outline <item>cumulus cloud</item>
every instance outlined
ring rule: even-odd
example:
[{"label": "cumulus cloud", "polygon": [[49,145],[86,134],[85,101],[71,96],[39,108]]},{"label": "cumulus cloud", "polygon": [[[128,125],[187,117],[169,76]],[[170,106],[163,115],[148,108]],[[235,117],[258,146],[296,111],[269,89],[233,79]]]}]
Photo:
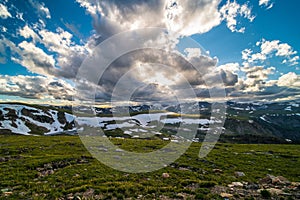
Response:
[{"label": "cumulus cloud", "polygon": [[265,68],[262,66],[245,66],[241,69],[246,73],[246,77],[243,81],[244,90],[245,92],[252,91],[259,91],[263,88],[264,88],[266,84],[266,80],[268,79],[269,75],[273,74],[275,69],[274,67]]},{"label": "cumulus cloud", "polygon": [[0,3],[0,18],[6,19],[7,18],[12,17],[12,16],[8,10],[6,6]]},{"label": "cumulus cloud", "polygon": [[[3,45],[3,46],[0,50],[3,55],[8,55],[6,50],[7,48],[11,51],[9,51],[10,55],[12,61],[21,65],[28,69],[31,72],[47,76],[52,75],[53,77],[55,70],[56,72],[56,61],[53,55],[49,55],[41,48],[36,46],[36,45],[33,41],[29,42],[25,40],[18,44],[16,44],[8,39],[4,37],[1,38],[0,41]],[[35,33],[30,31],[28,32],[21,31],[24,36],[27,37],[37,37],[37,35],[32,35],[29,33]]]},{"label": "cumulus cloud", "polygon": [[27,25],[23,26],[25,27],[19,29],[19,34],[26,39],[31,38],[32,38],[34,42],[37,41],[41,40],[40,39],[40,37]]},{"label": "cumulus cloud", "polygon": [[226,21],[227,27],[233,32],[237,32],[244,33],[245,31],[245,27],[242,27],[238,28],[238,26],[237,17],[240,16],[245,18],[252,22],[255,18],[252,14],[250,9],[247,4],[239,5],[236,1],[230,2],[232,1],[228,0],[226,4],[225,5],[221,7],[220,12],[222,16],[222,19]]},{"label": "cumulus cloud", "polygon": [[255,18],[252,14],[250,9],[247,4],[240,5],[235,1],[232,2],[228,0],[226,4],[222,6],[219,11],[220,0],[212,0],[208,1],[198,0],[185,0],[181,1],[177,0],[167,0],[163,1],[157,0],[152,1],[140,0],[120,1],[122,0],[105,0],[101,1],[91,0],[76,0],[82,7],[86,8],[87,12],[94,17],[94,27],[101,36],[105,38],[111,35],[122,31],[131,30],[139,28],[152,27],[158,27],[165,28],[172,34],[177,36],[189,36],[195,34],[204,33],[219,25],[224,20],[225,20],[229,29],[233,32],[244,32],[246,27],[237,28],[238,24],[238,17],[245,18],[252,22]]},{"label": "cumulus cloud", "polygon": [[56,69],[55,68],[55,62],[56,62],[53,56],[46,54],[41,48],[37,47],[32,43],[26,42],[28,41],[24,41],[19,44],[18,45],[18,50],[20,53],[20,57],[16,57],[12,58],[13,60],[14,61],[20,64],[25,67],[30,71],[38,74],[47,75],[52,74],[51,72]]},{"label": "cumulus cloud", "polygon": [[[131,100],[136,100],[140,101],[143,99],[149,101],[149,99],[156,100],[166,100],[166,98],[174,98],[174,95],[183,99],[192,93],[186,93],[187,89],[192,89],[196,91],[196,94],[203,94],[200,91],[216,87],[233,86],[238,80],[237,75],[227,70],[227,71],[216,68],[217,62],[217,58],[212,58],[206,55],[199,54],[200,50],[194,49],[186,49],[187,55],[179,55],[175,53],[166,52],[162,50],[147,49],[135,51],[120,57],[116,60],[106,69],[99,82],[102,89],[108,97],[115,91],[117,90],[116,94],[122,98],[126,96],[133,88],[137,88]],[[96,66],[97,60],[88,64],[91,66]],[[97,70],[90,69],[89,71],[94,74]],[[142,87],[145,91],[141,92]]]},{"label": "cumulus cloud", "polygon": [[218,6],[220,2],[219,0],[205,1],[196,0],[176,1],[172,0],[167,2],[165,14],[165,18],[166,24],[167,29],[173,32],[178,33],[181,35],[188,36],[198,33],[204,33],[210,31],[214,27],[221,23],[220,14],[218,10]]},{"label": "cumulus cloud", "polygon": [[269,40],[261,39],[263,40],[256,42],[256,46],[260,47],[260,51],[255,53],[250,49],[246,49],[242,51],[242,59],[250,63],[256,62],[258,61],[263,62],[268,58],[270,58],[274,56],[284,58],[283,64],[284,63],[289,63],[290,65],[294,65],[298,64],[299,58],[299,56],[296,56],[297,53],[289,44],[280,42],[279,40],[267,41]]},{"label": "cumulus cloud", "polygon": [[59,68],[55,70],[55,75],[60,77],[69,78],[75,78],[78,69],[83,61],[92,51],[92,48],[96,45],[93,43],[95,40],[92,36],[89,43],[81,45],[76,44],[73,40],[73,35],[66,31],[61,28],[57,28],[56,33],[45,29],[40,30],[39,33],[42,39],[41,42],[49,51],[55,53],[56,55],[57,66],[59,66]]},{"label": "cumulus cloud", "polygon": [[111,1],[105,0],[101,1],[89,0],[77,0],[77,2],[89,12],[94,18],[94,26],[98,33],[105,37],[107,37],[115,33],[127,30],[131,30],[139,28],[152,27],[157,27],[166,28],[171,32],[176,35],[189,36],[198,33],[205,33],[221,23],[220,14],[218,11],[219,0],[204,1],[200,0],[186,0],[182,1],[172,0],[162,1],[158,0],[150,1],[143,0],[139,1],[135,0],[126,1],[116,0]]},{"label": "cumulus cloud", "polygon": [[35,8],[37,13],[42,16],[44,16],[49,19],[51,19],[51,15],[49,10],[42,1],[42,3],[41,3],[35,0],[29,0],[29,2],[33,8]]},{"label": "cumulus cloud", "polygon": [[0,50],[6,56],[6,48],[10,48],[11,60],[25,67],[30,71],[45,76],[53,76],[65,78],[74,78],[79,67],[84,59],[95,45],[93,43],[94,40],[91,36],[91,41],[83,45],[79,45],[72,41],[73,35],[59,27],[53,32],[46,29],[42,26],[35,25],[33,26],[26,25],[22,28],[18,28],[18,34],[24,38],[25,40],[18,44],[16,44],[3,36],[0,40],[2,43]]},{"label": "cumulus cloud", "polygon": [[291,56],[297,53],[296,51],[293,51],[292,47],[286,43],[280,43],[280,41],[279,40],[267,41],[264,38],[262,41],[257,43],[257,45],[261,45],[261,53],[265,55],[267,55],[273,52],[277,52],[274,54],[277,56]]},{"label": "cumulus cloud", "polygon": [[[240,99],[254,98],[257,100],[266,100],[270,99],[275,100],[283,100],[299,98],[299,88],[300,84],[299,77],[295,72],[289,72],[278,77],[279,68],[273,67],[282,64],[291,65],[285,67],[289,67],[292,65],[297,65],[300,57],[296,55],[297,53],[289,44],[283,43],[278,40],[268,41],[263,39],[255,44],[257,48],[253,49],[248,48],[242,51],[242,64],[236,63],[230,63],[217,67],[220,69],[227,70],[239,74],[238,80],[234,86],[227,90],[229,98],[242,98]],[[277,61],[273,63],[273,58]],[[280,59],[283,60],[281,64]]]},{"label": "cumulus cloud", "polygon": [[[292,47],[277,40],[271,41],[262,40],[257,43],[258,52],[252,49],[245,49],[242,53],[243,64],[235,63],[229,63],[216,67],[218,60],[209,56],[197,48],[186,48],[183,54],[174,53],[175,46],[183,36],[188,36],[199,33],[206,33],[224,21],[229,29],[233,32],[245,32],[245,27],[239,23],[240,19],[245,19],[251,22],[255,19],[248,4],[240,4],[235,1],[228,0],[224,5],[220,6],[220,0],[205,1],[201,0],[167,0],[163,1],[131,0],[127,1],[119,0],[76,0],[93,18],[94,34],[83,44],[76,43],[71,33],[59,27],[55,30],[49,30],[46,24],[45,18],[51,19],[50,11],[45,5],[34,0],[29,0],[40,18],[36,23],[26,25],[17,29],[17,33],[23,37],[24,41],[11,41],[4,37],[0,38],[0,51],[2,55],[11,52],[10,56],[14,62],[19,63],[30,71],[42,75],[37,77],[21,76],[1,76],[0,83],[4,94],[17,95],[22,97],[43,98],[43,96],[55,99],[69,99],[72,94],[83,100],[90,99],[91,91],[95,91],[96,101],[109,101],[115,89],[119,87],[119,96],[125,95],[129,92],[133,94],[130,100],[136,101],[167,100],[175,96],[185,96],[184,91],[188,85],[193,89],[198,97],[209,97],[208,88],[225,87],[229,95],[241,96],[248,93],[266,92],[266,88],[272,88],[288,87],[297,85],[298,76],[294,74],[287,74],[272,82],[267,79],[276,70],[272,67],[266,67],[261,63],[274,56],[282,58],[282,62],[291,65],[297,64],[299,59]],[[77,88],[80,94],[74,94],[74,88],[68,83],[56,78],[74,80],[84,59],[92,53],[92,49],[105,39],[119,32],[147,27],[160,27],[168,29],[164,35],[157,35],[148,30],[149,41],[143,41],[145,48],[151,43],[165,51],[147,49],[132,52],[124,55],[115,60],[105,71],[98,83],[94,83],[84,80],[77,84]],[[127,41],[120,41],[109,48],[96,53],[111,55],[123,47],[131,44]],[[98,63],[94,63],[94,67],[90,72],[92,76],[96,76],[97,68],[102,67]],[[218,82],[219,78],[223,81],[224,86]],[[268,5],[269,1],[260,5]],[[68,26],[72,31],[75,27]],[[293,81],[287,79],[293,76]],[[20,14],[18,19],[23,19]],[[121,86],[119,80],[123,80]],[[6,51],[7,47],[11,51]],[[242,73],[243,77],[239,77]]]},{"label": "cumulus cloud", "polygon": [[265,9],[269,9],[273,7],[274,3],[273,4],[272,0],[259,0],[259,6],[262,6],[267,8]]},{"label": "cumulus cloud", "polygon": [[[32,26],[27,24],[17,32],[26,40],[18,44],[15,44],[4,37],[6,47],[9,47],[12,53],[12,60],[26,67],[29,71],[47,76],[74,79],[78,69],[83,61],[96,45],[100,43],[103,39],[121,31],[138,28],[158,26],[168,29],[171,37],[172,33],[175,37],[192,35],[198,33],[205,33],[221,23],[221,15],[218,9],[220,0],[204,1],[199,0],[171,1],[148,1],[144,0],[140,1],[133,0],[129,1],[120,1],[116,0],[112,1],[76,0],[80,5],[86,8],[87,12],[93,16],[94,20],[94,26],[97,33],[89,38],[88,42],[83,45],[79,45],[72,41],[74,35],[58,27],[56,31],[50,31],[46,29],[44,21],[41,20]],[[151,71],[149,67],[144,67],[149,63],[161,63],[172,67],[180,74],[186,77],[188,82],[194,87],[200,87],[206,84],[213,88],[217,76],[221,76],[226,86],[233,86],[237,81],[237,76],[232,71],[223,69],[213,70],[216,67],[217,59],[201,55],[201,51],[195,48],[186,49],[187,56],[185,59],[198,63],[198,67],[203,74],[198,74],[184,59],[180,59],[159,53],[141,51],[130,56],[117,59],[105,73],[99,85],[85,84],[85,87],[95,88],[100,92],[96,95],[101,98],[105,98],[109,97],[115,85],[123,74],[133,69],[141,62],[148,74],[148,78],[158,76],[154,72],[150,75]],[[140,83],[145,82],[153,87],[147,87],[141,84],[142,88],[147,88],[151,91],[166,90],[163,86],[145,79],[141,74],[133,73],[129,76],[135,81]],[[166,77],[166,82],[170,81],[173,83],[167,86],[174,89],[176,84],[182,85],[182,80],[177,77],[173,77],[171,72],[162,70],[161,73]],[[51,16],[48,8],[44,4],[30,0],[31,5],[39,10],[39,14],[50,18]],[[153,36],[148,42],[160,43],[165,44],[161,37]],[[240,6],[239,11],[242,15],[247,17],[247,10],[245,6]],[[119,47],[123,45],[129,45],[125,40],[124,44],[118,43]]]},{"label": "cumulus cloud", "polygon": [[240,64],[238,63],[228,63],[218,66],[218,68],[224,70],[224,71],[228,71],[236,74],[236,73],[240,71]]},{"label": "cumulus cloud", "polygon": [[0,31],[4,33],[6,33],[7,32],[7,28],[4,26],[0,26]]},{"label": "cumulus cloud", "polygon": [[21,97],[25,98],[42,99],[56,99],[67,100],[71,101],[72,97],[75,93],[74,88],[68,83],[60,79],[51,78],[47,77],[39,76],[25,76],[21,75],[15,76],[0,75],[0,93],[4,95],[12,95]]},{"label": "cumulus cloud", "polygon": [[23,17],[23,13],[19,12],[16,13],[16,18],[24,22],[25,22],[24,18]]},{"label": "cumulus cloud", "polygon": [[[197,70],[184,58],[176,54],[172,54],[159,50],[153,50],[150,49],[146,50],[139,50],[122,56],[113,62],[103,75],[99,83],[107,94],[112,94],[116,87],[121,87],[123,88],[118,90],[118,95],[121,97],[128,93],[128,89],[138,87],[133,97],[133,100],[149,100],[149,97],[153,97],[153,100],[162,99],[171,95],[171,92],[177,92],[188,84],[194,87],[198,85],[204,85],[205,83],[201,74],[197,73]],[[204,72],[210,72],[217,62],[209,57],[201,56],[197,57],[191,57],[188,59],[197,59],[198,66]],[[147,92],[147,96],[139,96],[142,94],[141,87],[145,90],[143,94]],[[122,80],[122,85],[116,86],[116,84]],[[166,95],[157,95],[163,93]]]},{"label": "cumulus cloud", "polygon": [[279,78],[277,82],[277,85],[280,86],[284,86],[289,87],[293,86],[296,87],[300,87],[300,76],[293,72],[288,72],[290,73],[285,74],[280,77]]}]

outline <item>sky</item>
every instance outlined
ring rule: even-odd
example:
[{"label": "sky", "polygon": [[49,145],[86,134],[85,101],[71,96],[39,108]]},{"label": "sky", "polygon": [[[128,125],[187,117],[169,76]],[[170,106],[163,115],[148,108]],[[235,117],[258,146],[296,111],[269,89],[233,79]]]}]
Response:
[{"label": "sky", "polygon": [[[54,104],[70,104],[75,101],[83,102],[92,98],[97,102],[105,104],[115,98],[121,101],[129,100],[135,102],[168,101],[186,96],[183,88],[190,87],[194,93],[189,99],[198,100],[221,100],[213,98],[210,91],[221,89],[226,92],[222,100],[244,101],[300,101],[300,70],[299,66],[300,36],[299,12],[300,0],[255,0],[251,1],[235,0],[126,0],[70,0],[66,1],[50,0],[0,0],[0,102],[20,101],[29,103]],[[84,81],[78,81],[78,75],[88,59],[97,51],[101,59],[105,54],[114,55],[121,50],[135,45],[126,40],[120,40],[112,46],[105,46],[105,41],[111,41],[114,36],[125,37],[122,33],[127,32],[138,34],[142,28],[144,38],[142,45],[144,49],[129,52],[114,59],[110,66],[101,66],[98,61],[91,63],[89,77],[95,72],[103,71],[96,83],[83,76]],[[163,33],[148,31],[147,27],[158,27],[164,29]],[[148,49],[149,45],[159,49]]]}]

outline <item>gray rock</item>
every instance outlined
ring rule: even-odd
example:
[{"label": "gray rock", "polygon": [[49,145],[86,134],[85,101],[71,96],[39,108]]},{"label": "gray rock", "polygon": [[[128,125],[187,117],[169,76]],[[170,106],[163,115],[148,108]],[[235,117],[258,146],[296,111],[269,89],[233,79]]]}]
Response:
[{"label": "gray rock", "polygon": [[271,184],[273,179],[276,177],[272,175],[270,175],[268,174],[267,176],[259,180],[259,183],[262,184]]},{"label": "gray rock", "polygon": [[245,173],[243,172],[237,171],[234,173],[236,177],[241,177],[245,176]]},{"label": "gray rock", "polygon": [[171,176],[167,173],[162,173],[162,177],[165,178],[169,178]]}]

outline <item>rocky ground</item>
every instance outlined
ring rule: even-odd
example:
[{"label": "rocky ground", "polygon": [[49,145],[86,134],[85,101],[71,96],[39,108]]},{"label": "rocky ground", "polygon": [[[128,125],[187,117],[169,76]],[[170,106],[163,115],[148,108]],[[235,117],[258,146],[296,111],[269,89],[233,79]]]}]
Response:
[{"label": "rocky ground", "polygon": [[[211,192],[217,195],[221,199],[227,200],[252,199],[265,200],[263,199],[282,200],[295,200],[300,199],[300,182],[291,182],[283,176],[278,176],[268,175],[264,178],[259,180],[258,183],[238,182],[233,182],[225,186],[215,186],[211,188]],[[101,199],[101,195],[95,195],[94,190],[90,189],[83,193],[69,194],[65,198],[61,198],[61,200],[66,199],[74,200],[75,199]],[[183,193],[178,193],[176,199],[201,199],[201,195],[194,195]],[[160,199],[167,200],[174,199],[163,195],[158,198]],[[143,195],[139,195],[136,199],[149,199],[148,197]],[[161,178],[169,178],[169,173],[163,173]],[[190,185],[189,188],[192,189],[197,188],[197,185]],[[237,172],[236,175],[242,175],[242,172]]]},{"label": "rocky ground", "polygon": [[300,182],[291,182],[283,176],[278,176],[268,175],[264,178],[259,180],[258,183],[238,182],[233,182],[225,186],[215,186],[212,190],[213,193],[219,194],[222,198],[227,199],[235,199],[233,200],[242,199],[296,199],[300,199]]}]

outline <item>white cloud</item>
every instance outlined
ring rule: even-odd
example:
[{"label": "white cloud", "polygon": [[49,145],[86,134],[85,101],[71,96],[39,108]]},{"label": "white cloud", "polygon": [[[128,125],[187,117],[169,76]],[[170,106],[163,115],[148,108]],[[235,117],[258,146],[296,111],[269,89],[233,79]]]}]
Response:
[{"label": "white cloud", "polygon": [[278,79],[277,84],[279,86],[292,87],[290,86],[300,87],[300,76],[293,72],[289,72],[289,73],[283,75]]},{"label": "white cloud", "polygon": [[187,58],[190,59],[193,57],[197,57],[201,56],[201,49],[197,48],[187,48],[183,51],[187,54]]},{"label": "white cloud", "polygon": [[19,34],[25,38],[28,39],[28,38],[32,38],[34,42],[37,41],[41,40],[40,39],[40,37],[27,25],[26,25],[21,29],[19,29]]},{"label": "white cloud", "polygon": [[41,42],[49,51],[54,53],[58,56],[56,56],[57,65],[61,68],[58,70],[56,70],[55,75],[64,77],[69,78],[75,78],[77,70],[80,66],[83,60],[92,52],[92,48],[94,48],[94,39],[92,36],[87,43],[83,45],[79,45],[75,44],[76,43],[72,41],[73,35],[66,31],[61,28],[57,28],[56,32],[52,32],[48,30],[43,29],[38,32],[42,39]]},{"label": "white cloud", "polygon": [[218,66],[218,68],[224,70],[224,71],[228,71],[236,74],[236,73],[240,71],[240,64],[238,63],[229,63],[222,65]]},{"label": "white cloud", "polygon": [[[113,34],[122,31],[148,27],[159,27],[166,28],[171,32],[176,35],[189,36],[198,33],[205,33],[221,23],[220,14],[218,11],[219,0],[204,1],[200,0],[187,0],[183,1],[175,0],[168,0],[164,1],[158,0],[151,1],[143,0],[123,1],[121,0],[113,1],[105,0],[101,1],[91,0],[77,0],[81,7],[85,7],[87,11],[94,17],[94,25],[99,34],[108,37]],[[101,18],[97,18],[97,14],[101,14]]]},{"label": "white cloud", "polygon": [[88,13],[93,14],[91,15],[96,15],[97,13],[98,7],[97,9],[97,4],[93,4],[92,2],[85,0],[76,0],[76,2],[80,4],[80,6],[86,9]]},{"label": "white cloud", "polygon": [[[128,1],[118,0],[76,0],[84,8],[94,17],[95,35],[91,36],[85,44],[81,45],[75,43],[72,34],[60,28],[54,31],[46,30],[46,18],[52,18],[49,10],[43,3],[39,3],[34,0],[28,0],[35,4],[40,20],[34,24],[28,24],[17,31],[26,40],[17,45],[5,38],[0,39],[0,53],[5,52],[6,47],[10,47],[12,60],[24,66],[30,71],[46,76],[31,77],[0,77],[0,85],[4,84],[2,90],[11,95],[18,95],[23,97],[44,98],[69,98],[73,91],[73,87],[64,82],[62,83],[52,77],[60,77],[74,80],[78,69],[85,58],[99,42],[104,41],[98,36],[108,37],[115,33],[139,28],[156,26],[166,28],[169,34],[177,39],[181,36],[188,36],[198,33],[204,33],[209,31],[224,20],[231,32],[245,32],[245,27],[239,23],[239,19],[243,18],[252,22],[254,17],[248,4],[239,4],[235,1],[228,1],[218,10],[221,0],[168,0],[164,1],[158,0],[149,1],[145,0],[132,0]],[[159,95],[163,94],[163,90],[168,91],[164,85],[154,84],[155,80],[161,80],[175,92],[176,86],[182,84],[182,78],[178,75],[185,77],[194,88],[218,87],[215,80],[218,75],[223,79],[225,87],[240,92],[258,92],[271,85],[283,86],[294,85],[296,81],[289,83],[287,79],[289,76],[294,77],[295,73],[284,76],[272,82],[268,81],[270,74],[274,73],[274,67],[256,66],[256,61],[265,61],[272,56],[284,57],[286,63],[293,64],[298,63],[299,59],[292,47],[277,40],[271,41],[262,40],[256,43],[260,50],[245,49],[242,53],[243,67],[238,63],[228,63],[215,68],[218,59],[201,55],[201,50],[194,48],[185,48],[186,59],[198,64],[202,74],[200,76],[183,62],[174,58],[161,55],[154,52],[148,53],[140,52],[135,55],[121,58],[112,64],[112,69],[108,69],[103,77],[102,85],[88,84],[82,86],[85,93],[81,96],[89,96],[91,88],[97,90],[97,97],[107,100],[115,85],[121,76],[129,70],[131,70],[129,77],[133,79],[126,86],[138,82],[140,84],[146,79],[151,86],[142,88],[135,96],[138,100],[144,97],[151,97],[159,99]],[[160,62],[173,67],[171,71],[144,64],[152,61]],[[151,42],[165,44],[169,36],[164,38],[160,37],[161,41],[157,41],[157,37],[151,36]],[[144,72],[139,74],[134,71],[137,63],[142,63]],[[128,41],[124,41],[124,44],[118,44],[118,48],[123,45],[128,45]],[[245,74],[244,79],[238,77],[238,74]],[[22,15],[18,14],[17,18],[22,19]]]},{"label": "white cloud", "polygon": [[275,69],[274,67],[265,68],[262,66],[250,66],[249,64],[245,64],[241,69],[246,74],[246,78],[243,80],[241,84],[243,85],[243,92],[254,92],[261,91],[265,86],[266,88],[266,82],[269,76],[270,75],[274,73]]},{"label": "white cloud", "polygon": [[45,13],[46,17],[46,18],[50,19],[51,17],[49,9],[43,5],[42,6],[41,4],[39,9],[43,12]]},{"label": "white cloud", "polygon": [[55,60],[52,56],[45,53],[41,48],[37,47],[32,43],[26,42],[28,41],[23,41],[18,45],[19,49],[18,51],[21,57],[14,57],[13,60],[18,63],[25,67],[30,71],[36,73],[44,75],[48,75],[52,73],[50,72],[55,70]]},{"label": "white cloud", "polygon": [[294,51],[292,47],[286,43],[280,43],[280,41],[279,40],[267,41],[264,38],[259,44],[261,44],[261,53],[265,55],[271,54],[272,52],[276,52],[275,56],[283,56],[288,57],[286,56],[291,56],[297,53],[298,52]]},{"label": "white cloud", "polygon": [[244,33],[245,29],[245,27],[239,27],[241,28],[236,27],[238,26],[237,17],[240,16],[245,18],[252,22],[255,18],[252,14],[250,9],[247,4],[239,5],[236,1],[230,2],[232,1],[228,0],[226,4],[225,5],[221,7],[220,12],[222,16],[222,19],[226,21],[227,25],[228,28],[233,32],[237,32]]},{"label": "white cloud", "polygon": [[248,60],[249,58],[249,56],[250,58],[253,51],[250,49],[244,49],[242,52],[242,59],[244,60]]},{"label": "white cloud", "polygon": [[4,33],[7,32],[7,28],[4,26],[0,26],[0,31]]},{"label": "white cloud", "polygon": [[273,7],[274,3],[270,1],[273,1],[271,0],[259,0],[259,6],[263,6],[268,8],[266,9],[269,9]]},{"label": "white cloud", "polygon": [[25,22],[25,21],[23,17],[23,13],[18,12],[17,11],[16,18],[21,20],[21,21]]},{"label": "white cloud", "polygon": [[13,57],[16,54],[20,54],[21,52],[20,48],[19,48],[11,41],[4,37],[5,38],[0,39],[0,44],[4,45],[3,46],[2,51],[1,50],[2,55],[6,55],[6,50],[7,46],[11,51]]},{"label": "white cloud", "polygon": [[12,17],[12,16],[9,12],[6,6],[0,3],[0,17],[4,19],[9,18],[7,17]]},{"label": "white cloud", "polygon": [[199,33],[204,33],[210,31],[214,27],[220,24],[221,22],[220,14],[218,10],[218,6],[220,2],[219,0],[204,1],[198,0],[193,0],[179,1],[169,0],[166,5],[166,9],[164,11],[165,21],[167,29],[173,32],[178,33],[181,35],[188,36]]},{"label": "white cloud", "polygon": [[[89,42],[83,45],[78,45],[72,41],[73,35],[59,27],[53,32],[46,29],[39,23],[34,25],[33,28],[26,24],[24,27],[19,29],[17,33],[26,39],[18,45],[6,38],[0,39],[2,44],[1,53],[6,56],[5,48],[7,47],[11,50],[10,53],[11,60],[25,67],[30,71],[41,75],[63,77],[71,78],[76,76],[76,72],[81,63],[95,45],[93,43]],[[5,62],[2,58],[0,62]],[[90,41],[94,41],[92,37]],[[54,55],[47,55],[52,54]]]},{"label": "white cloud", "polygon": [[268,58],[270,58],[274,56],[281,57],[285,59],[282,63],[289,63],[290,65],[294,65],[298,64],[299,56],[295,56],[296,53],[297,55],[297,51],[293,50],[293,49],[289,44],[280,42],[279,40],[268,41],[264,39],[263,39],[255,44],[260,47],[260,52],[254,53],[253,54],[253,50],[249,49],[246,49],[242,51],[242,59],[250,63],[257,61],[263,62],[264,61]]},{"label": "white cloud", "polygon": [[25,98],[44,99],[56,99],[67,100],[71,101],[72,97],[75,93],[74,88],[67,82],[60,79],[46,77],[40,76],[28,76],[20,75],[16,76],[0,75],[0,93],[4,95],[12,95],[21,97]]},{"label": "white cloud", "polygon": [[42,3],[41,3],[35,0],[29,0],[29,2],[31,5],[31,6],[35,8],[37,12],[38,13],[44,16],[49,19],[51,19],[51,15],[49,10],[42,1]]},{"label": "white cloud", "polygon": [[45,29],[38,31],[42,38],[42,43],[51,51],[56,52],[60,54],[66,55],[68,52],[69,48],[73,43],[71,40],[73,36],[68,32],[60,28],[58,28],[56,33],[54,32],[49,31]]},{"label": "white cloud", "polygon": [[[219,5],[221,1],[217,0],[204,1],[202,0],[186,0],[182,1],[176,0],[164,0],[166,1],[156,0],[152,1],[140,0],[124,1],[120,0],[112,1],[104,0],[100,1],[94,0],[76,0],[82,7],[86,8],[87,12],[91,14],[95,19],[94,24],[99,33],[107,37],[113,34],[121,31],[147,27],[159,27],[166,28],[172,33],[178,36],[189,36],[195,34],[208,32],[214,27],[220,24],[222,20],[225,20],[229,29],[233,32],[245,32],[245,27],[238,28],[238,17],[245,18],[252,22],[255,18],[247,4],[240,5],[235,1],[232,2],[228,0],[227,3],[218,10]],[[101,18],[98,18],[97,14],[101,15]]]},{"label": "white cloud", "polygon": [[299,63],[299,58],[300,60],[299,56],[296,56],[292,58],[288,61],[290,62],[292,66],[300,64]]}]

